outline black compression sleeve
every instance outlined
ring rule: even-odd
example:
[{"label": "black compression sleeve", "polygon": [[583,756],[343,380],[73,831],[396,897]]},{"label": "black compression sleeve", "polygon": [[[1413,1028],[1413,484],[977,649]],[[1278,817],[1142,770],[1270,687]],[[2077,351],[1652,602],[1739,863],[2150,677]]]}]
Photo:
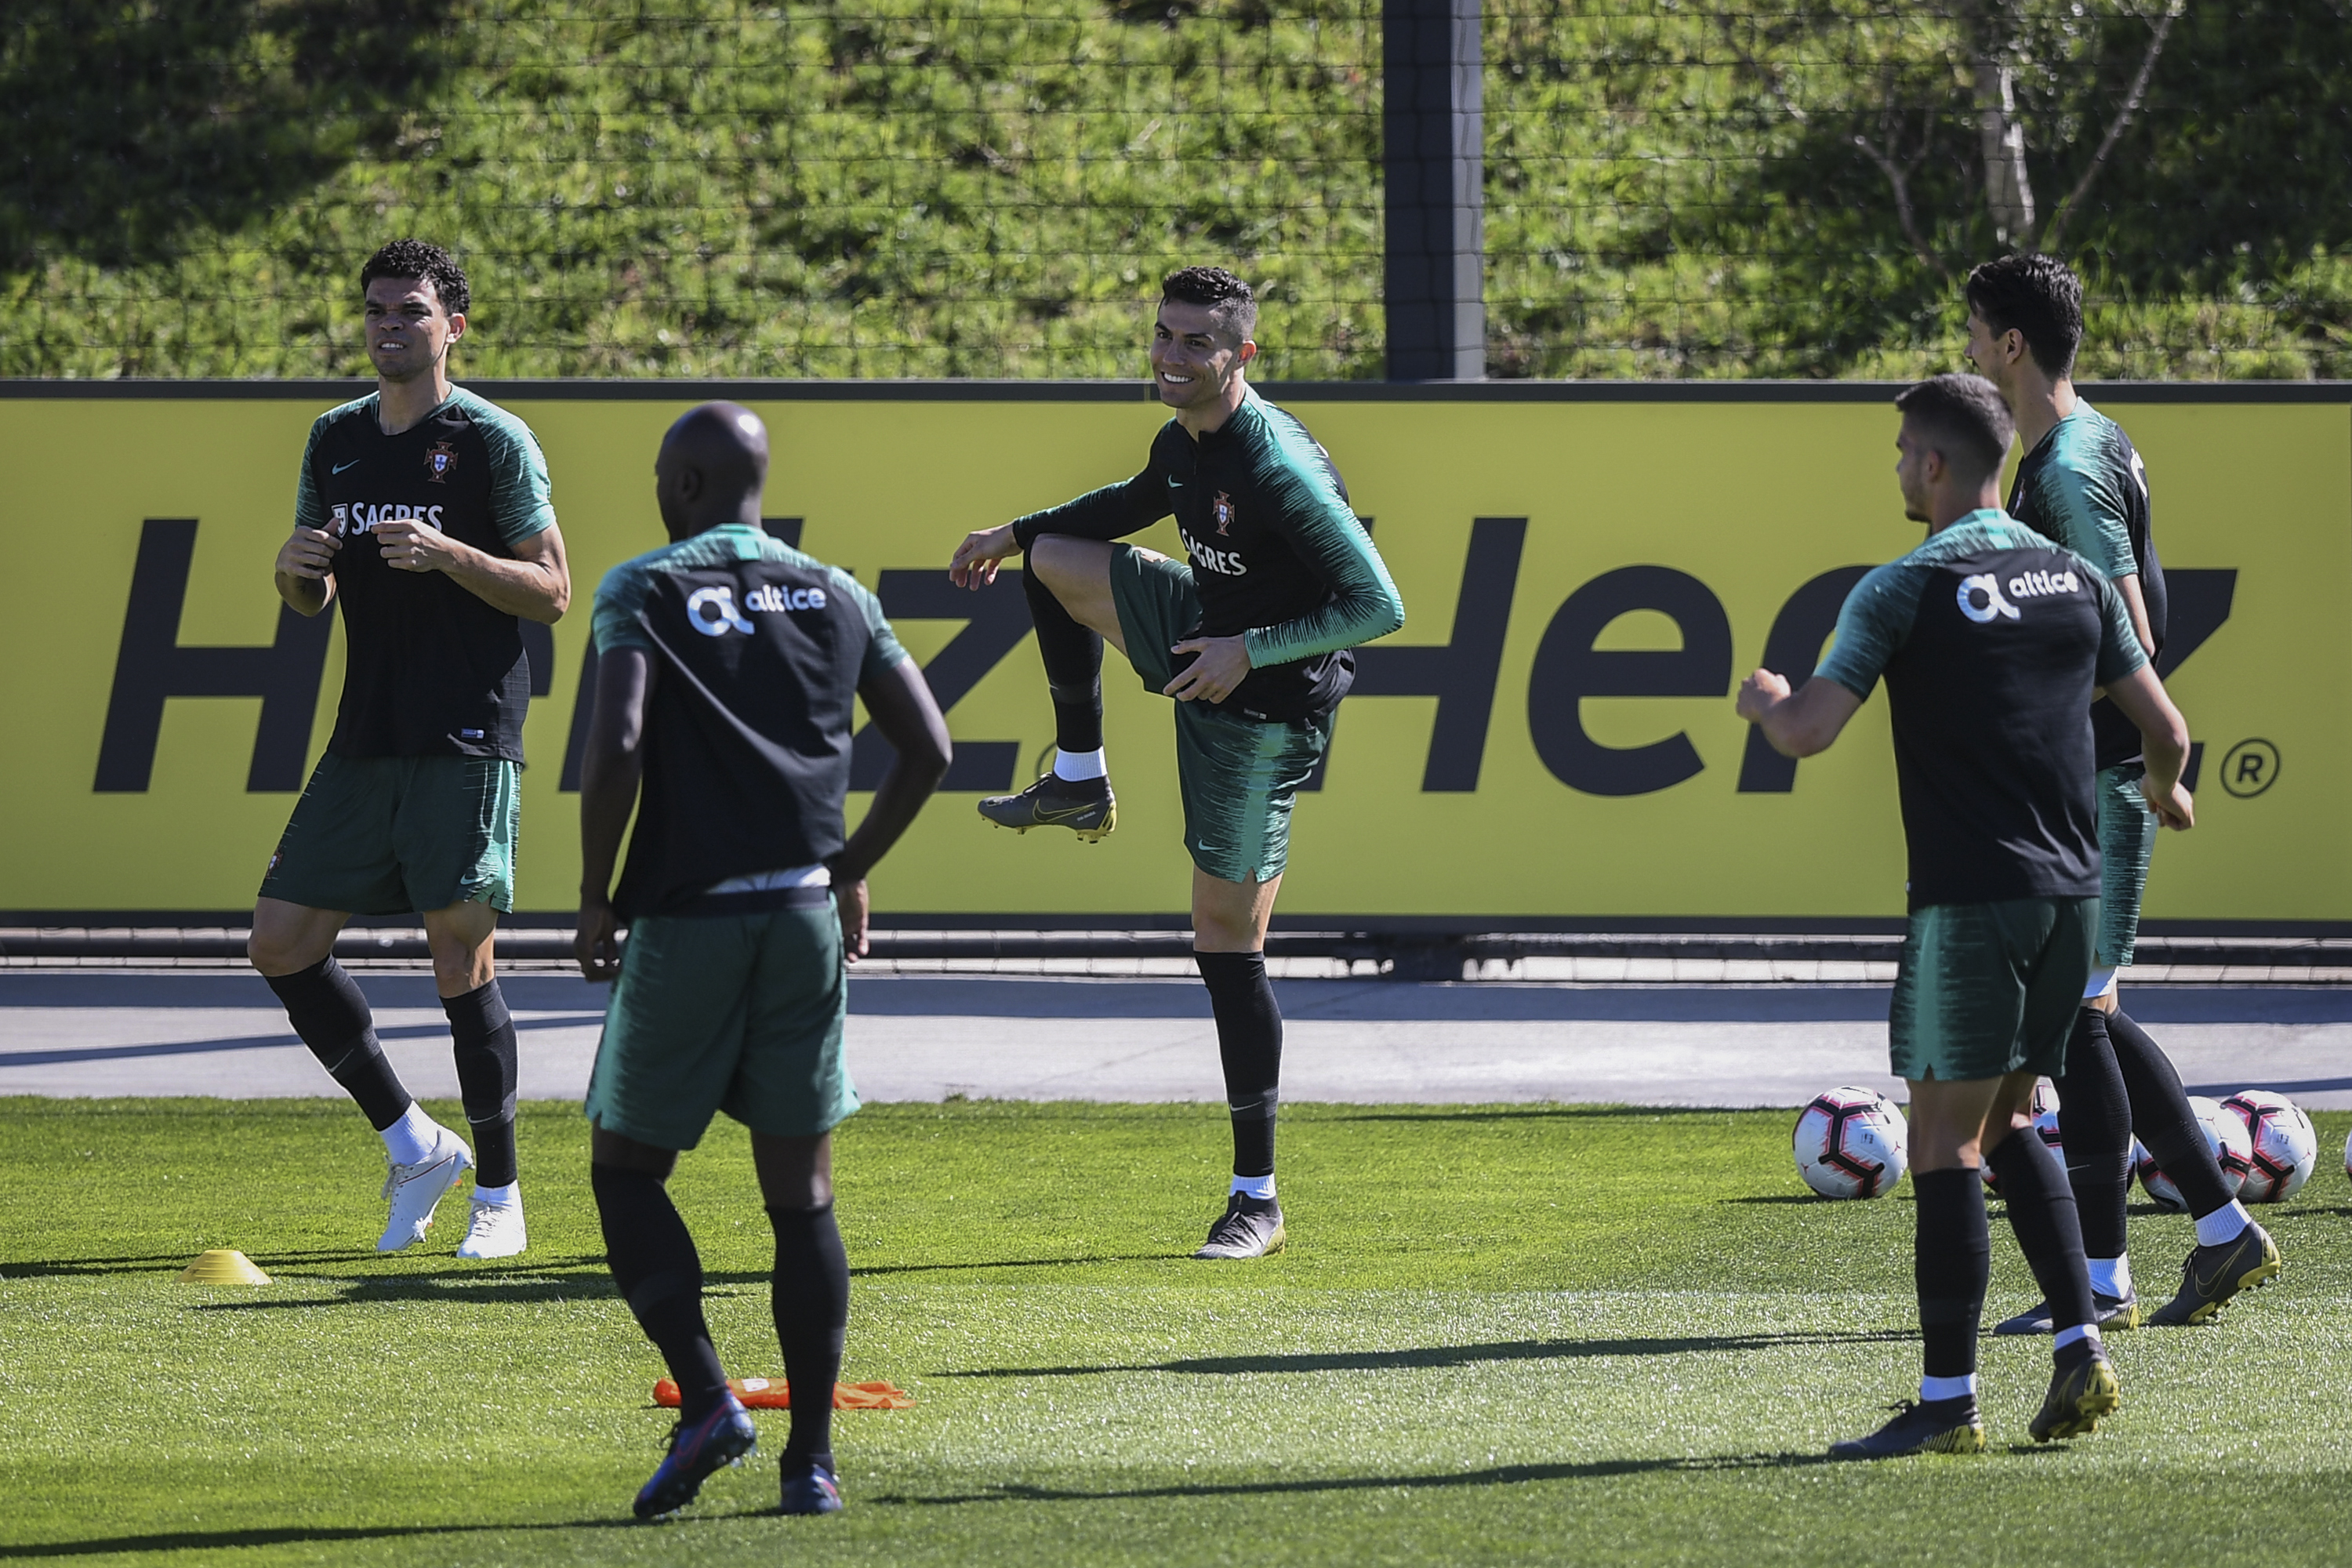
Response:
[{"label": "black compression sleeve", "polygon": [[1989,1279],[1989,1229],[1980,1175],[1975,1169],[1962,1168],[1917,1173],[1913,1176],[1916,1204],[1915,1277],[1924,1345],[1924,1373],[1930,1377],[1963,1376],[1975,1372],[1979,1325]]},{"label": "black compression sleeve", "polygon": [[290,1024],[320,1062],[349,1093],[379,1133],[399,1120],[414,1101],[382,1052],[369,1005],[354,981],[331,956],[292,974],[264,977],[288,1010]]},{"label": "black compression sleeve", "polygon": [[1129,480],[1096,489],[1061,505],[1018,519],[1012,524],[1016,542],[1024,552],[1040,534],[1051,533],[1109,542],[1140,531],[1171,513],[1166,478],[1156,462]]},{"label": "black compression sleeve", "polygon": [[2198,1124],[2176,1069],[2155,1041],[2130,1017],[2119,1011],[2106,1018],[2106,1027],[2129,1101],[2132,1125],[2160,1169],[2175,1183],[2190,1215],[2200,1219],[2227,1206],[2233,1198],[2203,1131]]},{"label": "black compression sleeve", "polygon": [[2059,1126],[2070,1185],[2075,1196],[2086,1256],[2108,1260],[2125,1256],[2126,1196],[2130,1181],[2131,1111],[2106,1026],[2106,1016],[2095,1008],[2080,1009],[2067,1048],[2065,1075],[2054,1081],[2059,1096]]},{"label": "black compression sleeve", "polygon": [[1103,658],[1103,637],[1076,621],[1033,570],[1023,573],[1023,582],[1055,714],[1057,748],[1066,752],[1091,752],[1103,747],[1101,668]]}]

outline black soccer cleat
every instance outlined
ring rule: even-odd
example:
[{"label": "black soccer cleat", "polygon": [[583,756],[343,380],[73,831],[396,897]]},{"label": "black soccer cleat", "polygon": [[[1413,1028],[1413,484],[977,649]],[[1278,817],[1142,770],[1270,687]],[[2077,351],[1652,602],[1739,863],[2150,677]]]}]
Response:
[{"label": "black soccer cleat", "polygon": [[[2085,1340],[2061,1351],[2042,1406],[2029,1426],[2029,1434],[2036,1443],[2086,1435],[2095,1431],[2100,1418],[2115,1411],[2120,1404],[2119,1384],[2112,1366],[2097,1345]],[[2068,1353],[2087,1348],[2087,1353]]]},{"label": "black soccer cleat", "polygon": [[1192,1256],[1196,1259],[1230,1260],[1257,1258],[1280,1251],[1286,1244],[1286,1229],[1277,1199],[1257,1199],[1240,1193],[1230,1194],[1227,1212],[1211,1227],[1206,1243]]},{"label": "black soccer cleat", "polygon": [[1025,789],[1012,795],[983,797],[976,805],[980,814],[992,823],[1024,834],[1033,827],[1055,826],[1067,827],[1087,842],[1097,842],[1116,828],[1116,800],[1107,777],[1083,781],[1069,781],[1049,772]]},{"label": "black soccer cleat", "polygon": [[1863,1437],[1832,1445],[1827,1456],[1833,1460],[1874,1459],[1924,1453],[1976,1454],[1986,1447],[1985,1429],[1974,1396],[1965,1394],[1952,1398],[1922,1402],[1904,1400],[1890,1407],[1897,1413],[1877,1430]]},{"label": "black soccer cleat", "polygon": [[[2113,1331],[2128,1330],[2138,1327],[2143,1321],[2137,1294],[2117,1297],[2094,1291],[2095,1322],[2103,1333]],[[1997,1335],[2044,1335],[2055,1332],[2054,1318],[2047,1301],[2043,1300],[2023,1312],[1998,1323],[1992,1331]]]},{"label": "black soccer cleat", "polygon": [[2250,1222],[2240,1236],[2226,1243],[2195,1247],[2184,1261],[2179,1293],[2146,1320],[2155,1326],[2202,1325],[2213,1320],[2224,1305],[2241,1292],[2262,1286],[2281,1273],[2282,1265],[2276,1246],[2262,1227]]}]

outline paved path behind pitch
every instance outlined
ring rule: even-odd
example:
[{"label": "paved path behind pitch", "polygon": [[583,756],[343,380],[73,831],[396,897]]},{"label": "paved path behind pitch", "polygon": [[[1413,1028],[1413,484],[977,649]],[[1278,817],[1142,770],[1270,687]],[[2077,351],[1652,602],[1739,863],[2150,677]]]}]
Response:
[{"label": "paved path behind pitch", "polygon": [[[1634,986],[1294,981],[1276,984],[1287,1019],[1283,1090],[1289,1100],[1444,1103],[1541,1100],[1738,1107],[1793,1105],[1836,1083],[1896,1088],[1885,1070],[1885,989],[1873,986]],[[850,1064],[862,1095],[874,1101],[968,1098],[1217,1101],[1223,1095],[1206,995],[1197,982],[898,975],[853,981]],[[128,972],[0,973],[0,1094],[301,1097],[333,1091],[258,978],[237,972]],[[2127,1004],[2172,1054],[2192,1090],[2218,1095],[2250,1087],[2278,1089],[2311,1108],[2352,1108],[2352,990],[2164,986],[2130,991]],[[503,983],[521,1032],[521,1094],[574,1100],[583,1093],[606,991],[557,975],[516,975]],[[446,1026],[427,975],[362,975],[388,1051],[415,1092],[455,1098]]]}]

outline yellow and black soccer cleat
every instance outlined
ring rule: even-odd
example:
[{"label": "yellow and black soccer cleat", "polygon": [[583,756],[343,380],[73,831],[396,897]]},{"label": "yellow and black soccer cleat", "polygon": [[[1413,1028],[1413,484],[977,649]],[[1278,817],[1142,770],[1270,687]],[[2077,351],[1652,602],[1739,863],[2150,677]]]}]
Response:
[{"label": "yellow and black soccer cleat", "polygon": [[2238,1237],[2228,1242],[2195,1247],[2184,1262],[2179,1293],[2145,1320],[2153,1326],[2200,1325],[2214,1320],[2222,1306],[2242,1291],[2262,1286],[2280,1274],[2283,1267],[2276,1246],[2262,1227],[2250,1222]]},{"label": "yellow and black soccer cleat", "polygon": [[1049,772],[1026,789],[1013,795],[983,797],[978,804],[979,813],[992,824],[1024,833],[1035,826],[1067,827],[1087,842],[1097,842],[1113,831],[1116,825],[1116,799],[1107,778],[1081,781],[1065,780]]},{"label": "yellow and black soccer cleat", "polygon": [[[2086,1355],[2069,1355],[2063,1350],[2042,1408],[2028,1427],[2030,1435],[2036,1443],[2086,1435],[2095,1430],[2099,1419],[2116,1410],[2120,1403],[2119,1384],[2111,1364],[2095,1347]],[[2066,1348],[2074,1351],[2088,1341]]]},{"label": "yellow and black soccer cleat", "polygon": [[1987,1437],[1974,1396],[1963,1395],[1953,1398],[1923,1402],[1902,1401],[1890,1407],[1897,1413],[1879,1429],[1861,1438],[1837,1443],[1829,1449],[1828,1458],[1838,1460],[1872,1459],[1926,1453],[1975,1454],[1984,1451]]}]

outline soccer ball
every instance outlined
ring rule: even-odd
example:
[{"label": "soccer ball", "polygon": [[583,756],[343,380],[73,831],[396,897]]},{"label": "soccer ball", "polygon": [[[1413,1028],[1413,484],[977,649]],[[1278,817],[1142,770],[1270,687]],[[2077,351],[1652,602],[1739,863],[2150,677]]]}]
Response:
[{"label": "soccer ball", "polygon": [[1840,1087],[1816,1096],[1799,1114],[1791,1140],[1799,1173],[1814,1193],[1833,1199],[1877,1197],[1893,1189],[1907,1170],[1907,1125],[1898,1108],[1889,1099],[1867,1088]]},{"label": "soccer ball", "polygon": [[[2218,1163],[2226,1187],[2235,1196],[2252,1170],[2252,1143],[2244,1123],[2209,1097],[2190,1096],[2187,1103],[2199,1122]],[[2175,1212],[2186,1212],[2186,1205],[2176,1184],[2158,1165],[2150,1153],[2135,1139],[2134,1156],[2137,1175],[2147,1196],[2161,1207]]]},{"label": "soccer ball", "polygon": [[[2047,1147],[2063,1161],[2063,1148],[2058,1121],[2059,1100],[2055,1090],[2048,1079],[2038,1079],[2029,1103],[2029,1109],[2032,1114],[2032,1129]],[[1997,1196],[2000,1192],[1999,1179],[1989,1159],[1980,1163],[1980,1176],[1988,1191]]]},{"label": "soccer ball", "polygon": [[2286,1097],[2271,1091],[2253,1089],[2238,1092],[2221,1103],[2244,1124],[2250,1139],[2250,1170],[2239,1194],[2242,1202],[2276,1204],[2291,1196],[2307,1181],[2317,1157],[2317,1135],[2307,1115]]}]

